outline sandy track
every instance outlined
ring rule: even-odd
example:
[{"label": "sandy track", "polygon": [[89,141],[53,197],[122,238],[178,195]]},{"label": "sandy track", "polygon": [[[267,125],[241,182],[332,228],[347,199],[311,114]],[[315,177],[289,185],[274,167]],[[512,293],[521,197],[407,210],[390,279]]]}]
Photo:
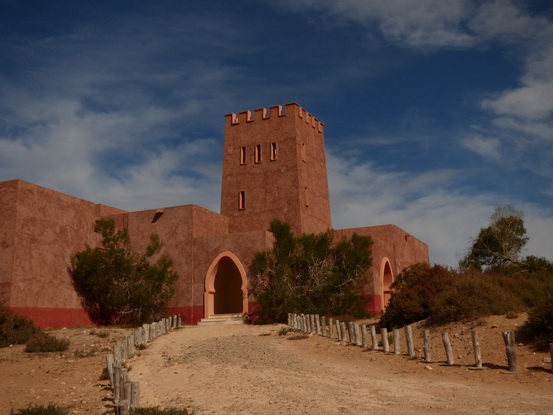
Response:
[{"label": "sandy track", "polygon": [[379,412],[391,414],[553,414],[553,375],[540,367],[524,368],[515,374],[507,374],[503,367],[496,365],[494,369],[475,371],[464,365],[454,368],[444,367],[438,362],[428,364],[405,358],[345,345],[317,336],[308,337],[289,335],[279,337],[278,332],[281,326],[244,326],[190,327],[182,329],[160,338],[130,361],[132,379],[141,383],[141,404],[147,406],[166,406],[187,407],[195,410],[197,414],[357,414]]}]

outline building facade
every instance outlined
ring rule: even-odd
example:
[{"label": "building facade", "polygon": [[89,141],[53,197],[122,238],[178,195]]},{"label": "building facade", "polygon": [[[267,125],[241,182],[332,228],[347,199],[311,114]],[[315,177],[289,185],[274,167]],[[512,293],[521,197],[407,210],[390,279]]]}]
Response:
[{"label": "building facade", "polygon": [[[101,237],[93,232],[94,222],[101,218],[113,218],[117,226],[128,229],[133,244],[139,249],[145,248],[152,233],[157,233],[164,244],[164,252],[174,260],[174,269],[180,276],[171,306],[173,312],[181,314],[186,321],[193,324],[210,315],[234,313],[247,313],[254,301],[248,294],[248,267],[256,253],[271,248],[273,239],[268,229],[271,221],[277,219],[289,223],[294,233],[321,233],[332,227],[325,154],[323,124],[295,103],[226,115],[220,214],[195,205],[187,205],[132,212],[87,201],[19,180],[0,182],[0,213],[4,219],[0,224],[0,302],[42,326],[53,327],[91,324],[72,285],[69,269],[71,256],[88,246],[98,246]],[[390,295],[390,284],[404,267],[419,262],[429,262],[428,245],[394,225],[383,225],[335,230],[336,238],[349,237],[354,233],[371,237],[373,241],[373,265],[368,271],[369,282],[365,288],[366,309],[376,314],[382,311]]]}]

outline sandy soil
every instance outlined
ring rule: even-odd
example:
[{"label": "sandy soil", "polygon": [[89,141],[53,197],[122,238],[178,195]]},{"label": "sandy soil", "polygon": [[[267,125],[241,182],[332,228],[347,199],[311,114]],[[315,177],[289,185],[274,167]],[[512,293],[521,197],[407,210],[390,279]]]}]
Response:
[{"label": "sandy soil", "polygon": [[[282,325],[261,326],[237,325],[209,327],[184,327],[159,338],[129,361],[131,380],[140,382],[142,406],[185,407],[198,414],[358,414],[378,411],[393,414],[553,414],[553,378],[549,356],[544,353],[536,353],[526,345],[518,344],[518,373],[508,372],[501,332],[513,329],[522,324],[524,316],[514,320],[494,316],[485,320],[479,326],[485,370],[470,370],[474,363],[470,337],[470,325],[457,324],[448,326],[458,366],[450,367],[442,365],[445,359],[439,330],[433,330],[433,359],[431,363],[348,345],[317,336],[307,336],[296,333],[278,335]],[[71,338],[72,348],[67,353],[36,356],[23,353],[23,345],[0,350],[0,414],[9,414],[10,409],[27,407],[31,403],[46,404],[51,402],[70,407],[71,414],[95,414],[110,413],[111,395],[107,382],[99,379],[110,343],[124,334],[123,330],[112,331],[108,339],[90,334],[90,329],[55,330],[57,336]],[[422,356],[421,327],[414,331],[418,356]]]}]

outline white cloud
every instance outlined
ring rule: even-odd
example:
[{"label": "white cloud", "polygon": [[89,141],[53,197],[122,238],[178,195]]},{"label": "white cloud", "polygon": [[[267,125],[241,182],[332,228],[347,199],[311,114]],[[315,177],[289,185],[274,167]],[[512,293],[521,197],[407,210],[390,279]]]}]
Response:
[{"label": "white cloud", "polygon": [[474,2],[467,0],[450,0],[446,2],[439,0],[423,0],[407,3],[403,0],[344,0],[340,1],[326,0],[295,0],[286,2],[287,7],[297,10],[310,9],[319,10],[330,14],[338,18],[359,23],[371,30],[376,29],[389,41],[401,46],[405,46],[423,49],[433,49],[443,47],[466,47],[475,44],[475,39],[471,32],[465,27],[465,22],[473,15],[475,8]]},{"label": "white cloud", "polygon": [[492,138],[486,138],[479,136],[473,136],[473,137],[466,139],[462,142],[463,146],[472,151],[485,158],[495,161],[499,161],[500,157],[500,140]]}]

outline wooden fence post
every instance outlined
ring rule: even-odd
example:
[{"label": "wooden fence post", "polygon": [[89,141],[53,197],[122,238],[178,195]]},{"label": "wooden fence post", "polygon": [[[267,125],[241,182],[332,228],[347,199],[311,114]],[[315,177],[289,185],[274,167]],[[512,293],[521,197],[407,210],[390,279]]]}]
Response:
[{"label": "wooden fence post", "polygon": [[326,320],[326,316],[322,316],[321,319],[321,335],[325,337],[327,336],[327,329]]},{"label": "wooden fence post", "polygon": [[329,317],[328,332],[328,336],[331,340],[332,339],[334,338],[334,332],[333,334],[334,328],[334,323],[333,318]]},{"label": "wooden fence post", "polygon": [[363,346],[363,342],[361,333],[361,329],[359,324],[355,324],[354,327],[355,328],[356,344],[358,346]]},{"label": "wooden fence post", "polygon": [[367,325],[365,324],[363,324],[361,328],[362,328],[362,347],[364,348],[368,348],[368,342],[367,329]]},{"label": "wooden fence post", "polygon": [[383,349],[384,352],[387,353],[389,352],[389,345],[387,328],[381,328],[381,337]]},{"label": "wooden fence post", "polygon": [[131,386],[130,400],[130,404],[131,408],[135,408],[139,407],[140,403],[140,386],[139,382],[130,382]]},{"label": "wooden fence post", "polygon": [[424,333],[424,347],[423,345],[424,353],[424,360],[427,364],[431,362],[431,345],[430,330],[425,328]]},{"label": "wooden fence post", "polygon": [[472,329],[471,332],[473,346],[474,350],[475,358],[475,367],[478,368],[482,368],[482,360],[480,348],[480,341],[478,333],[476,329]]},{"label": "wooden fence post", "polygon": [[513,372],[517,372],[517,358],[516,351],[515,334],[513,330],[509,332],[502,332],[503,338],[506,346],[505,350],[508,362],[509,371]]},{"label": "wooden fence post", "polygon": [[120,390],[121,376],[121,368],[122,370],[121,363],[117,362],[113,365],[114,375],[114,381],[112,386],[113,392],[114,403],[116,404],[119,402],[121,389]]},{"label": "wooden fence post", "polygon": [[106,356],[106,365],[109,378],[111,387],[113,388],[114,386],[114,374],[113,372],[114,358],[113,354],[109,354],[107,355]]},{"label": "wooden fence post", "polygon": [[378,348],[378,343],[376,333],[376,329],[374,325],[370,325],[370,332],[372,344],[372,350],[377,350]]},{"label": "wooden fence post", "polygon": [[442,338],[446,356],[447,365],[454,365],[454,358],[451,344],[448,333],[447,332],[443,332],[442,334]]},{"label": "wooden fence post", "polygon": [[341,322],[338,320],[336,320],[336,321],[337,337],[338,341],[342,341],[343,335],[341,331]]},{"label": "wooden fence post", "polygon": [[394,350],[394,354],[396,355],[400,355],[401,351],[400,344],[400,330],[396,328],[394,328],[393,331],[393,336]]},{"label": "wooden fence post", "polygon": [[340,325],[341,325],[342,339],[343,342],[347,342],[346,330],[346,326],[345,322],[341,322]]},{"label": "wooden fence post", "polygon": [[314,334],[320,335],[322,334],[321,330],[321,326],[320,317],[317,313],[315,316],[316,333]]},{"label": "wooden fence post", "polygon": [[414,358],[416,356],[414,346],[412,334],[412,329],[411,325],[410,325],[405,326],[406,344],[407,342],[408,355],[410,358]]},{"label": "wooden fence post", "polygon": [[348,325],[349,336],[349,340],[352,345],[355,345],[356,343],[356,339],[354,327],[354,323],[353,322],[349,322]]}]

